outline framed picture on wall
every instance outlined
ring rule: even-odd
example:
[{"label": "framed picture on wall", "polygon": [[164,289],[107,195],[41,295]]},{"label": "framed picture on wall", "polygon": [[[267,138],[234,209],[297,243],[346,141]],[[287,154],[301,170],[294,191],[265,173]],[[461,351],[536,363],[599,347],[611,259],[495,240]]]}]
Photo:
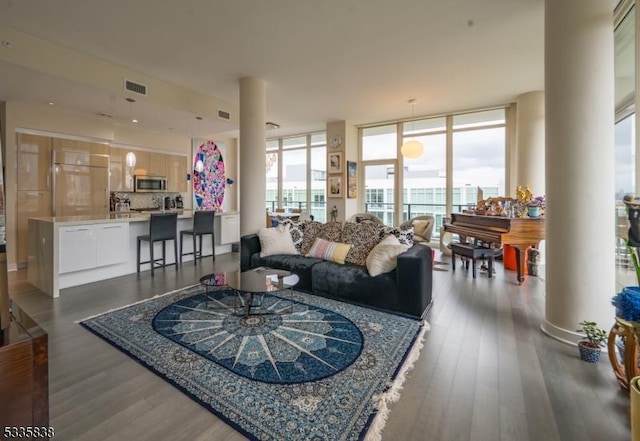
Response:
[{"label": "framed picture on wall", "polygon": [[328,156],[328,173],[342,173],[342,152],[331,152]]},{"label": "framed picture on wall", "polygon": [[347,198],[351,199],[357,197],[357,176],[356,172],[357,170],[356,166],[356,162],[352,161],[347,161],[347,183],[348,189],[347,194]]},{"label": "framed picture on wall", "polygon": [[332,198],[342,197],[343,192],[342,189],[342,176],[328,176],[328,197],[334,197]]}]

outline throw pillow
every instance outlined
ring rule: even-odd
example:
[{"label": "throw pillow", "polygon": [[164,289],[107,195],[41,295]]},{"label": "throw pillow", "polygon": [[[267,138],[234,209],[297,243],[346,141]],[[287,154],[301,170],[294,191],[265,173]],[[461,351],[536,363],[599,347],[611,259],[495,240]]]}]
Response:
[{"label": "throw pillow", "polygon": [[258,235],[261,246],[260,258],[272,255],[283,254],[298,254],[290,234],[289,229],[291,227],[287,226],[267,228],[263,228],[258,231]]},{"label": "throw pillow", "polygon": [[387,227],[384,231],[384,235],[392,234],[398,238],[401,244],[407,245],[409,246],[413,246],[414,227],[412,226],[391,227]]},{"label": "throw pillow", "polygon": [[414,228],[414,235],[423,237],[431,222],[430,220],[413,220],[412,224]]},{"label": "throw pillow", "polygon": [[384,227],[380,224],[369,222],[356,223],[352,222],[346,222],[342,230],[340,238],[340,242],[351,244],[352,246],[344,261],[360,265],[366,265],[366,259],[370,252],[380,241],[381,231]]},{"label": "throw pillow", "polygon": [[393,235],[389,235],[373,248],[366,260],[366,265],[370,276],[375,277],[375,276],[389,272],[396,268],[397,264],[397,256],[408,250],[409,246],[400,243],[399,239]]},{"label": "throw pillow", "polygon": [[332,221],[334,222],[329,222],[322,224],[321,228],[316,237],[324,239],[329,241],[336,242],[340,241],[340,237],[342,229],[342,222]]},{"label": "throw pillow", "polygon": [[341,264],[345,264],[345,258],[351,246],[350,244],[339,243],[328,241],[317,237],[307,256],[335,262]]},{"label": "throw pillow", "polygon": [[289,225],[289,231],[295,247],[299,254],[301,253],[302,247],[305,222],[303,221],[294,221],[290,219],[282,219],[284,220],[279,220],[278,225],[283,226]]},{"label": "throw pillow", "polygon": [[314,221],[310,222],[306,222],[304,227],[303,238],[300,251],[300,254],[305,255],[308,253],[314,243],[315,240],[323,225],[321,222]]}]

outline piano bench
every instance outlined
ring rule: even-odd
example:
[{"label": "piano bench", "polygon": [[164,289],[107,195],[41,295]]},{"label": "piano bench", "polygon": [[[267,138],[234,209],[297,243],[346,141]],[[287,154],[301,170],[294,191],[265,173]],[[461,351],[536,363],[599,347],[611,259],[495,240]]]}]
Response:
[{"label": "piano bench", "polygon": [[[481,258],[488,258],[488,277],[491,278],[493,274],[493,264],[496,250],[489,248],[471,244],[455,243],[451,243],[452,261],[452,270],[455,271],[455,265],[456,255],[470,259],[472,263],[472,273],[474,280],[476,277],[476,259]],[[466,267],[468,270],[469,263],[467,260]]]}]

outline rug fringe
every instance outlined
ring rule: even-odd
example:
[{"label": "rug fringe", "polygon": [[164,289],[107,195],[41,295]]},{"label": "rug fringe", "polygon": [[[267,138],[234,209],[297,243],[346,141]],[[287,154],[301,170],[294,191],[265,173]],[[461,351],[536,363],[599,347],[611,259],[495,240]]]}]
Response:
[{"label": "rug fringe", "polygon": [[179,288],[175,290],[168,292],[160,294],[144,299],[122,306],[118,307],[90,316],[84,318],[79,320],[74,321],[75,324],[78,324],[84,321],[90,320],[100,316],[136,305],[154,299],[166,296],[175,293],[179,291],[190,289],[201,285],[199,284],[196,284],[185,287]]},{"label": "rug fringe", "polygon": [[430,326],[427,321],[423,321],[423,325],[417,338],[395,379],[388,384],[388,389],[383,393],[373,397],[376,404],[377,413],[369,428],[363,441],[381,441],[382,437],[382,431],[386,424],[390,413],[389,404],[398,401],[400,397],[400,393],[403,388],[408,373],[413,369],[414,365],[418,358],[424,345],[424,340],[426,332],[430,330]]}]

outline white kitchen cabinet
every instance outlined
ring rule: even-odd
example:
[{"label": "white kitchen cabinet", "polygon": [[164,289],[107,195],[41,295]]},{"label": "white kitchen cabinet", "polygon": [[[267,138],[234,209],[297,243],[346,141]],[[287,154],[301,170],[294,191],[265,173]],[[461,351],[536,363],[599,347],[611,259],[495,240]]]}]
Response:
[{"label": "white kitchen cabinet", "polygon": [[129,223],[112,223],[95,225],[96,231],[96,240],[97,260],[96,264],[98,267],[128,262],[129,256]]},{"label": "white kitchen cabinet", "polygon": [[239,242],[240,238],[239,229],[239,215],[235,214],[231,214],[227,215],[220,215],[220,227],[219,238],[220,244],[227,244]]},{"label": "white kitchen cabinet", "polygon": [[81,225],[77,226],[60,227],[58,244],[59,272],[60,274],[84,270],[96,267],[97,263],[96,229],[94,225]]}]

